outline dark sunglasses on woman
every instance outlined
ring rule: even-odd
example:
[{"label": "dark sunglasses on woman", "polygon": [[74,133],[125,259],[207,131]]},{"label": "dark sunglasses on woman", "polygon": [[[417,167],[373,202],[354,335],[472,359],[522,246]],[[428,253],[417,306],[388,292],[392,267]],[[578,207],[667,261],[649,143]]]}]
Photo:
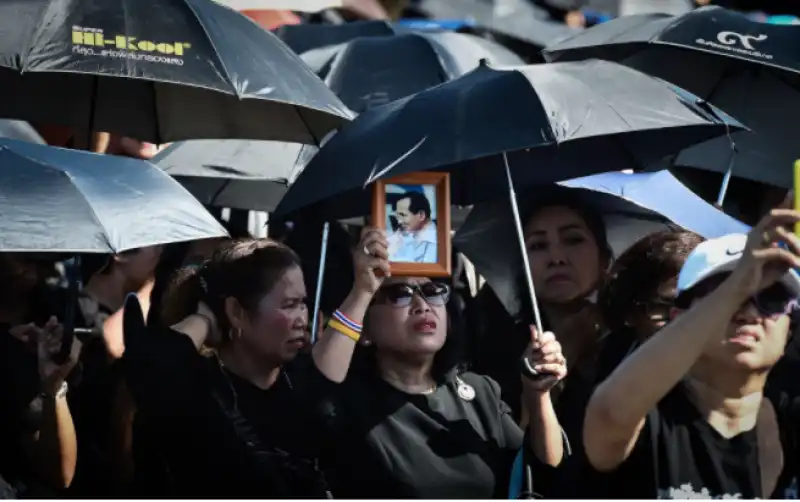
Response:
[{"label": "dark sunglasses on woman", "polygon": [[446,284],[431,282],[421,284],[407,284],[399,283],[382,286],[376,295],[376,301],[396,307],[406,307],[410,305],[415,294],[417,294],[426,301],[429,305],[436,306],[443,306],[448,302],[450,294],[450,287]]},{"label": "dark sunglasses on woman", "polygon": [[[762,315],[769,317],[790,314],[798,308],[798,299],[792,294],[788,288],[781,283],[776,283],[752,296],[750,301]],[[714,290],[726,279],[729,274],[720,274],[704,281],[690,290],[687,295],[681,295],[675,305],[687,309],[693,300],[706,296]]]}]

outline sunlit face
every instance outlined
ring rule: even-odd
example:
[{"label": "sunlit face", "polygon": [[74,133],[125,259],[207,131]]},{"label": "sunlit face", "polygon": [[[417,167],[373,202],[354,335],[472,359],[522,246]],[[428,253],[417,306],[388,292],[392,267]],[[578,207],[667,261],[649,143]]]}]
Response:
[{"label": "sunlit face", "polygon": [[266,359],[281,364],[292,360],[309,344],[307,297],[303,274],[301,268],[296,266],[287,270],[271,291],[260,300],[256,309],[244,316],[241,337],[233,342],[245,344],[248,349],[260,354]]},{"label": "sunlit face", "polygon": [[585,296],[594,291],[606,265],[601,262],[601,253],[597,242],[584,221],[578,213],[566,206],[550,206],[537,211],[528,222],[524,230],[531,273],[538,298],[543,302],[557,304],[567,303]]},{"label": "sunlit face", "polygon": [[426,217],[424,212],[412,213],[410,208],[411,204],[411,199],[405,198],[407,199],[400,199],[396,205],[395,216],[402,230],[408,232],[414,232],[423,228],[426,222]]},{"label": "sunlit face", "polygon": [[[755,372],[766,371],[773,367],[782,356],[788,339],[791,319],[787,312],[791,309],[788,292],[780,285],[775,285],[766,291],[767,296],[776,307],[766,311],[777,311],[771,314],[766,313],[756,304],[767,305],[766,301],[753,299],[743,304],[730,323],[722,340],[712,338],[704,350],[700,360],[712,364]],[[705,290],[697,293],[694,303],[709,293],[722,281],[721,277],[710,285],[705,285]]]},{"label": "sunlit face", "polygon": [[[449,290],[444,286],[433,283],[428,278],[388,278],[382,286],[368,312],[365,330],[371,342],[378,350],[415,357],[435,355],[444,345],[447,335],[447,320],[446,303],[449,297]],[[413,296],[408,297],[410,291],[414,292]]]}]

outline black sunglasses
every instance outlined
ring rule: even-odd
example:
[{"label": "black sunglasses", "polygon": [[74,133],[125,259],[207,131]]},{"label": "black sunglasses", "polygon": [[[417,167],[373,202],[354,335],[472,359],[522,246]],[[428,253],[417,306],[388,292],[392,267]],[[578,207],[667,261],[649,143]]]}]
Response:
[{"label": "black sunglasses", "polygon": [[376,295],[376,300],[382,303],[397,307],[406,307],[410,305],[415,294],[417,294],[429,304],[433,306],[443,306],[448,302],[450,294],[450,289],[448,285],[434,282],[429,282],[420,285],[399,283],[382,286]]},{"label": "black sunglasses", "polygon": [[[798,298],[787,287],[780,283],[776,283],[752,296],[750,301],[762,315],[769,317],[779,315],[787,315],[793,312],[798,306]],[[690,290],[687,295],[680,295],[678,304],[682,308],[687,308],[694,299],[701,298],[709,294],[714,290],[726,279],[729,274],[722,274],[705,280]]]}]

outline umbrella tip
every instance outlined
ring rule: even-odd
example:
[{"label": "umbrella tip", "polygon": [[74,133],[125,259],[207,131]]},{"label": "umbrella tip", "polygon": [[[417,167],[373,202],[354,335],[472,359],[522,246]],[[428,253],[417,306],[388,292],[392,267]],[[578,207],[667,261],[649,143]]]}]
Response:
[{"label": "umbrella tip", "polygon": [[490,62],[488,58],[481,58],[479,64],[483,67],[488,67]]}]

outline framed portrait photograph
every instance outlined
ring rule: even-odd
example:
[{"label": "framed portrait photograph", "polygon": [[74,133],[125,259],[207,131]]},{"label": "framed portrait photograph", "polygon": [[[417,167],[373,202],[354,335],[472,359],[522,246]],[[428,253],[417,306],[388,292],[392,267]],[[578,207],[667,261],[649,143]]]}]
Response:
[{"label": "framed portrait photograph", "polygon": [[371,220],[376,227],[387,231],[392,276],[448,277],[451,273],[450,190],[448,173],[430,172],[418,172],[387,179],[379,180],[374,183]]}]

